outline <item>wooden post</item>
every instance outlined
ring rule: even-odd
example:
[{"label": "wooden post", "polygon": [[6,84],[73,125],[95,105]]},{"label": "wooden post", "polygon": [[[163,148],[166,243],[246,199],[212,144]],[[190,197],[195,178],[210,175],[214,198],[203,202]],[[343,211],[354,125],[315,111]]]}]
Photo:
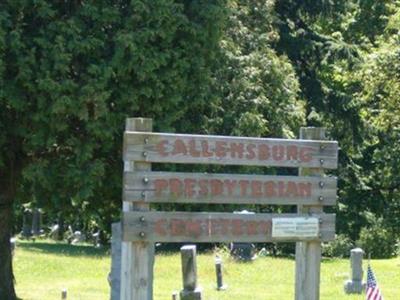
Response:
[{"label": "wooden post", "polygon": [[112,260],[111,263],[111,270],[109,279],[111,287],[110,290],[111,293],[110,298],[112,300],[120,300],[120,295],[121,279],[120,281],[121,273],[121,222],[112,223],[111,253]]},{"label": "wooden post", "polygon": [[197,274],[196,251],[196,245],[188,245],[181,248],[182,273],[183,281],[183,289],[180,293],[181,300],[202,300],[201,291],[199,287],[198,289],[197,282]]},{"label": "wooden post", "polygon": [[[296,263],[295,286],[295,300],[320,300],[320,275],[321,253],[321,242],[317,241],[311,242],[296,242]],[[306,127],[300,129],[300,139],[311,140],[326,140],[325,128]],[[323,168],[299,168],[299,176],[323,176]],[[315,206],[298,206],[298,213],[323,213],[323,204]],[[323,153],[325,147],[320,147],[319,151]],[[322,158],[320,161],[322,167],[324,162]],[[322,189],[325,187],[321,184],[320,188]]]},{"label": "wooden post", "polygon": [[[146,242],[122,242],[121,289],[121,300],[153,300],[153,277],[154,255],[154,244]],[[129,118],[126,123],[126,131],[133,131],[152,132],[152,119],[142,118]],[[124,171],[151,171],[151,163],[143,162],[124,161]],[[145,203],[140,199],[134,202],[123,202],[123,211],[149,211],[150,207],[148,203]]]}]

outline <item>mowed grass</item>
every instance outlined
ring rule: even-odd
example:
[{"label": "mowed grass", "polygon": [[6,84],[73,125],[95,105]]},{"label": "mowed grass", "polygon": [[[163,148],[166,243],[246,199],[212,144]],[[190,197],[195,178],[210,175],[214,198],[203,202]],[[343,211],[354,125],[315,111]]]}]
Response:
[{"label": "mowed grass", "polygon": [[[51,300],[60,299],[62,289],[68,289],[68,300],[109,300],[109,288],[107,280],[107,276],[110,269],[110,261],[108,249],[95,249],[90,246],[75,246],[45,241],[29,242],[23,241],[18,244],[14,259],[14,269],[17,283],[16,287],[18,296],[24,300]],[[203,289],[203,299],[208,300],[282,300],[294,298],[294,260],[283,258],[260,258],[250,263],[241,263],[230,259],[228,253],[222,252],[224,264],[224,281],[228,286],[226,291],[215,291],[214,253],[199,254],[197,260],[200,285]],[[180,258],[179,252],[172,254],[160,254],[156,255],[154,290],[154,300],[171,299],[172,291],[180,291],[182,284]],[[321,299],[339,299],[358,300],[365,299],[365,295],[348,296],[343,293],[343,284],[349,275],[349,260],[324,259],[322,264],[321,287]],[[372,260],[372,266],[386,300],[400,300],[400,258],[386,260]]]}]

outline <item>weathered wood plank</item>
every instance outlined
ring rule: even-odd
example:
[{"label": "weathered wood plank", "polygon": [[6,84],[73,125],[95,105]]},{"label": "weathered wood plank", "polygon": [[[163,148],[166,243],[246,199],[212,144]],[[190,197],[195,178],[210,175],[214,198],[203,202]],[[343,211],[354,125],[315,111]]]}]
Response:
[{"label": "weathered wood plank", "polygon": [[235,165],[276,166],[285,167],[304,167],[333,169],[337,168],[338,145],[336,141],[291,140],[287,139],[255,138],[179,134],[157,133],[149,133],[126,131],[124,135],[125,142],[124,157],[126,161],[133,160],[138,161],[157,162],[180,163],[216,164]]},{"label": "weathered wood plank", "polygon": [[302,204],[335,205],[336,201],[337,179],[333,177],[314,177],[280,176],[252,175],[189,173],[159,172],[126,172],[124,178],[124,201],[136,201],[141,198],[144,202],[191,203],[209,203],[266,204],[293,205]]},{"label": "weathered wood plank", "polygon": [[[123,240],[128,241],[171,242],[195,242],[197,243],[206,242],[282,242],[308,240],[328,241],[334,239],[335,215],[333,214],[310,215],[288,214],[244,214],[222,213],[186,212],[125,212],[123,215]],[[277,238],[272,236],[272,220],[276,218],[315,218],[320,218],[319,233],[319,237],[292,237]]]}]

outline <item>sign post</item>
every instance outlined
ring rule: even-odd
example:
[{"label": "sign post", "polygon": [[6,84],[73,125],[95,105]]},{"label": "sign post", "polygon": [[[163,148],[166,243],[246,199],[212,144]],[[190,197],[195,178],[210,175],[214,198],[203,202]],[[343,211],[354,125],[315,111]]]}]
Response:
[{"label": "sign post", "polygon": [[[300,242],[296,243],[296,254],[295,293],[295,300],[320,300],[320,276],[321,254],[321,241],[311,241],[309,242]],[[324,128],[319,128],[309,127],[300,129],[300,139],[315,140],[325,140],[326,138]],[[320,159],[320,168],[300,168],[299,172],[299,176],[315,176],[322,177],[324,173],[322,168],[325,162],[323,159]],[[323,205],[298,205],[298,213],[323,213]],[[322,153],[326,149],[321,145],[320,149]],[[319,189],[324,190],[325,185],[321,184]]]},{"label": "sign post", "polygon": [[[154,255],[154,244],[143,239],[142,241],[130,242],[125,241],[122,243],[121,268],[121,300],[153,300],[153,277]],[[126,126],[126,131],[130,131],[147,132],[152,130],[152,119],[137,118],[127,119]],[[141,159],[135,160],[124,160],[124,172],[147,172],[151,170],[151,163],[146,162]],[[150,210],[150,205],[144,202],[142,198],[132,198],[130,202],[123,201],[123,212],[138,211],[144,212]],[[142,142],[147,143],[144,139]],[[125,143],[124,148],[127,147]]]}]

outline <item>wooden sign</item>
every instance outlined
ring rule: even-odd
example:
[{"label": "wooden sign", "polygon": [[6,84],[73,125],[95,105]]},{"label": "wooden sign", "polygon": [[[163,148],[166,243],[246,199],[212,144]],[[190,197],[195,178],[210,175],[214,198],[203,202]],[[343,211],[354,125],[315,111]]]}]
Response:
[{"label": "wooden sign", "polygon": [[190,203],[210,203],[267,204],[294,205],[303,204],[334,205],[336,201],[337,178],[331,177],[315,177],[281,176],[248,175],[192,173],[155,172],[124,172],[124,201],[164,202],[171,203],[175,202]]},{"label": "wooden sign", "polygon": [[124,136],[124,161],[164,162],[175,163],[188,163],[211,164],[268,166],[322,168],[333,169],[337,168],[338,153],[338,144],[334,141],[299,140],[281,139],[257,138],[178,134],[154,133],[148,133],[128,131]]},{"label": "wooden sign", "polygon": [[[282,241],[280,242],[317,240],[326,241],[333,240],[335,235],[335,214],[308,215],[286,214],[244,214],[222,213],[165,212],[125,212],[123,215],[123,240],[128,241],[173,242],[269,242]],[[303,233],[298,236],[273,236],[272,232],[273,228],[272,221],[282,218],[286,219],[301,218],[305,219],[312,217],[318,219],[318,236],[305,236]]]}]

